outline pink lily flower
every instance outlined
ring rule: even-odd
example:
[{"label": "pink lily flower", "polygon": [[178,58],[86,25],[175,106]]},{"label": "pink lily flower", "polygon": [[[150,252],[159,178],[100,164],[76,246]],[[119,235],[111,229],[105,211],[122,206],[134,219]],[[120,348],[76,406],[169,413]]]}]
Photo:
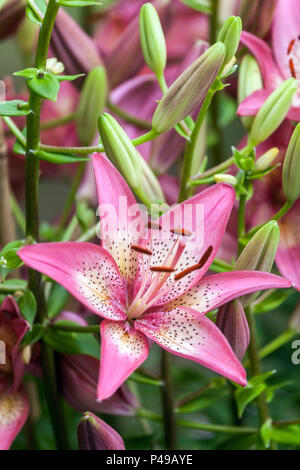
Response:
[{"label": "pink lily flower", "polygon": [[28,324],[21,315],[18,307],[14,299],[10,295],[3,300],[0,312],[0,334],[1,346],[4,342],[4,356],[0,362],[0,450],[8,450],[26,421],[29,410],[29,402],[23,386],[21,384],[25,366],[20,354],[19,346],[22,339],[29,328]]},{"label": "pink lily flower", "polygon": [[264,88],[253,93],[241,103],[238,109],[238,115],[255,115],[272,91],[281,84],[285,80],[291,77],[296,78],[299,82],[299,87],[287,116],[288,118],[296,121],[300,121],[300,40],[299,36],[300,26],[300,17],[299,2],[296,0],[278,0],[274,16],[272,28],[272,49],[261,39],[249,33],[244,31],[241,37],[241,41],[251,52],[256,58],[260,67],[264,84]]},{"label": "pink lily flower", "polygon": [[[289,281],[271,274],[259,272],[231,272],[204,277],[219,248],[235,198],[235,192],[232,187],[222,184],[211,187],[167,212],[149,227],[126,182],[108,160],[100,154],[94,154],[93,159],[100,208],[102,212],[101,235],[102,240],[101,247],[93,244],[76,242],[44,243],[23,247],[17,253],[28,266],[49,276],[61,284],[91,311],[103,318],[100,326],[101,338],[101,361],[98,386],[98,399],[103,400],[111,396],[117,389],[146,359],[149,353],[148,338],[174,354],[193,360],[218,373],[242,385],[246,385],[246,373],[223,334],[205,314],[236,297],[258,290],[292,286]],[[124,209],[125,202],[129,210]]]}]

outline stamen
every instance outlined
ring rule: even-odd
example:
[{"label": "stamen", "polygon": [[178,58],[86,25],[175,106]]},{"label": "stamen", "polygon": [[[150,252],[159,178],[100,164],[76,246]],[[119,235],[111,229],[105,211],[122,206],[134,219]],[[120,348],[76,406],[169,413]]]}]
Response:
[{"label": "stamen", "polygon": [[175,269],[170,267],[158,266],[153,266],[155,267],[150,267],[150,270],[154,272],[171,273],[175,271]]},{"label": "stamen", "polygon": [[205,264],[210,256],[213,250],[213,248],[211,245],[206,251],[202,257],[201,258],[198,264],[199,268],[202,268]]},{"label": "stamen", "polygon": [[162,229],[161,225],[151,222],[150,221],[147,225],[147,228],[154,230],[160,230]]},{"label": "stamen", "polygon": [[178,280],[184,277],[190,273],[200,268],[199,267],[198,263],[184,270],[176,275],[174,276],[175,280]]},{"label": "stamen", "polygon": [[145,248],[139,246],[133,245],[132,244],[131,249],[132,249],[137,252],[142,253],[148,255],[152,255],[152,251],[149,250]]},{"label": "stamen", "polygon": [[291,53],[293,48],[296,41],[295,39],[294,39],[290,41],[287,52],[287,55],[291,55],[289,54]]},{"label": "stamen", "polygon": [[289,62],[289,66],[291,74],[293,78],[297,78],[296,76],[296,72],[294,63],[293,59],[290,59]]},{"label": "stamen", "polygon": [[178,235],[188,236],[189,237],[193,235],[193,233],[183,228],[174,228],[169,231],[172,233]]}]

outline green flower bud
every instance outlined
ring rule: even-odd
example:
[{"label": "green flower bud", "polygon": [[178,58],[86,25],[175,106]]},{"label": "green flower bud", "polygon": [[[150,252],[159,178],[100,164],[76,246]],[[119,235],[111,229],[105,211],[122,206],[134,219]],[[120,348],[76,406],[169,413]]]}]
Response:
[{"label": "green flower bud", "polygon": [[154,6],[150,3],[146,3],[141,7],[139,19],[141,44],[143,53],[146,62],[149,68],[154,71],[157,75],[161,75],[166,65],[166,58],[167,56],[165,39],[158,14]]},{"label": "green flower bud", "polygon": [[[256,232],[244,249],[237,261],[235,268],[237,270],[253,270],[257,271],[270,272],[272,268],[278,246],[280,233],[277,222],[271,221],[266,224]],[[258,292],[244,296],[242,300],[244,307],[250,304],[258,296]]]},{"label": "green flower bud", "polygon": [[288,147],[284,161],[283,165],[282,180],[284,192],[286,197],[288,201],[293,202],[297,200],[300,196],[300,122],[296,127],[293,134]]},{"label": "green flower bud", "polygon": [[237,179],[232,175],[228,174],[217,174],[213,176],[216,183],[225,183],[234,186],[238,183]]},{"label": "green flower bud", "polygon": [[162,204],[160,203],[165,203],[164,195],[162,189],[158,180],[156,176],[152,170],[142,156],[141,158],[142,174],[142,185],[143,191],[149,202],[157,203]]},{"label": "green flower bud", "polygon": [[[245,99],[249,96],[255,91],[263,88],[263,83],[262,78],[258,64],[254,57],[248,54],[242,60],[239,68],[238,85],[238,102],[239,104]],[[242,116],[241,119],[245,128],[249,130],[252,125],[254,120],[254,116]]]},{"label": "green flower bud", "polygon": [[142,158],[123,129],[111,115],[105,113],[99,117],[98,126],[101,139],[106,155],[119,170],[124,177],[131,188],[136,192],[141,187],[142,181],[142,169],[141,158]]},{"label": "green flower bud", "polygon": [[224,61],[225,65],[226,64],[231,61],[235,54],[238,48],[240,40],[242,29],[242,22],[240,17],[230,16],[224,23],[219,33],[217,40],[224,43],[226,47],[226,53]]},{"label": "green flower bud", "polygon": [[291,78],[285,81],[269,96],[256,116],[253,123],[250,134],[253,144],[256,145],[264,141],[278,128],[285,118],[288,111],[291,106],[294,95],[298,87],[297,79]]},{"label": "green flower bud", "polygon": [[218,74],[223,64],[225,56],[226,49],[223,43],[218,42],[211,47],[187,68],[175,81],[167,91],[161,100],[157,107],[152,120],[153,129],[159,134],[169,130],[191,113],[197,106],[202,104],[208,91]]},{"label": "green flower bud", "polygon": [[279,153],[279,149],[276,147],[274,147],[270,149],[257,160],[255,164],[255,170],[261,172],[265,171],[266,170],[271,166],[273,162],[277,157]]},{"label": "green flower bud", "polygon": [[81,144],[85,146],[90,145],[96,135],[97,129],[97,121],[105,106],[107,94],[107,80],[106,71],[103,66],[98,66],[90,71],[85,80],[81,94],[76,117],[76,125],[77,131]]}]

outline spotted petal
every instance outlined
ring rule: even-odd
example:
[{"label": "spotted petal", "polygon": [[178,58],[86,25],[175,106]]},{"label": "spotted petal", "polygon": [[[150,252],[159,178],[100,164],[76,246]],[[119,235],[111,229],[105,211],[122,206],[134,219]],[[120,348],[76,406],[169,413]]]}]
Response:
[{"label": "spotted petal", "polygon": [[25,246],[18,251],[20,258],[30,267],[37,270],[50,277],[63,286],[75,297],[87,307],[95,313],[106,318],[117,320],[121,320],[126,318],[123,307],[124,303],[124,294],[123,283],[117,266],[110,254],[102,248],[90,243],[72,242],[60,242],[58,243],[43,243]]},{"label": "spotted petal", "polygon": [[176,355],[181,356],[199,363],[212,370],[242,385],[246,385],[246,374],[244,369],[234,354],[226,338],[211,320],[192,309],[187,307],[180,307],[170,311],[150,314],[135,322],[135,328],[157,343],[163,348]]},{"label": "spotted petal", "polygon": [[149,349],[147,340],[143,334],[135,330],[126,322],[114,322],[105,320],[101,322],[101,361],[97,395],[99,400],[103,400],[109,398],[122,384],[147,358]]},{"label": "spotted petal", "polygon": [[139,239],[143,234],[147,217],[141,210],[126,182],[120,174],[106,157],[100,154],[94,154],[93,159],[94,169],[97,188],[101,225],[101,230],[102,246],[109,251],[115,260],[120,270],[121,274],[127,277],[128,279],[133,280],[136,272],[137,264],[137,255],[131,248],[131,244],[138,244]]},{"label": "spotted petal", "polygon": [[292,286],[291,282],[279,276],[258,271],[234,271],[217,274],[207,276],[203,279],[195,286],[183,295],[166,306],[167,310],[172,310],[179,306],[185,306],[194,308],[200,313],[204,314],[234,299],[249,293],[274,288],[288,288]]},{"label": "spotted petal", "polygon": [[4,393],[0,395],[0,450],[8,450],[16,437],[25,423],[29,412],[29,404],[28,399],[24,391],[21,390],[14,394]]}]

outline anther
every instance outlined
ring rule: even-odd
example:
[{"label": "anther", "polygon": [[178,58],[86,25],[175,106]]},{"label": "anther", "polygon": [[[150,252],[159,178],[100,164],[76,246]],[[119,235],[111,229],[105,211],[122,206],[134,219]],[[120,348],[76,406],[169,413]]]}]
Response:
[{"label": "anther", "polygon": [[201,258],[198,264],[199,268],[202,268],[205,264],[209,258],[213,250],[213,248],[211,245],[206,251],[204,254]]},{"label": "anther", "polygon": [[289,66],[291,74],[293,78],[296,78],[296,73],[295,66],[292,58],[291,60],[290,58],[289,62]]},{"label": "anther", "polygon": [[161,230],[162,227],[160,227],[162,226],[156,223],[150,222],[147,224],[147,228],[154,230]]},{"label": "anther", "polygon": [[181,235],[189,237],[193,235],[193,233],[183,228],[174,228],[170,230],[170,232],[177,235]]},{"label": "anther", "polygon": [[131,249],[132,249],[137,252],[142,253],[148,255],[152,255],[152,251],[149,250],[145,248],[139,246],[133,245],[132,244]]},{"label": "anther", "polygon": [[291,53],[293,48],[296,41],[295,39],[294,39],[290,41],[287,52],[287,55],[291,55],[289,54]]},{"label": "anther", "polygon": [[150,270],[154,272],[171,273],[175,271],[175,269],[170,267],[158,266],[153,266],[155,267],[150,267]]}]

